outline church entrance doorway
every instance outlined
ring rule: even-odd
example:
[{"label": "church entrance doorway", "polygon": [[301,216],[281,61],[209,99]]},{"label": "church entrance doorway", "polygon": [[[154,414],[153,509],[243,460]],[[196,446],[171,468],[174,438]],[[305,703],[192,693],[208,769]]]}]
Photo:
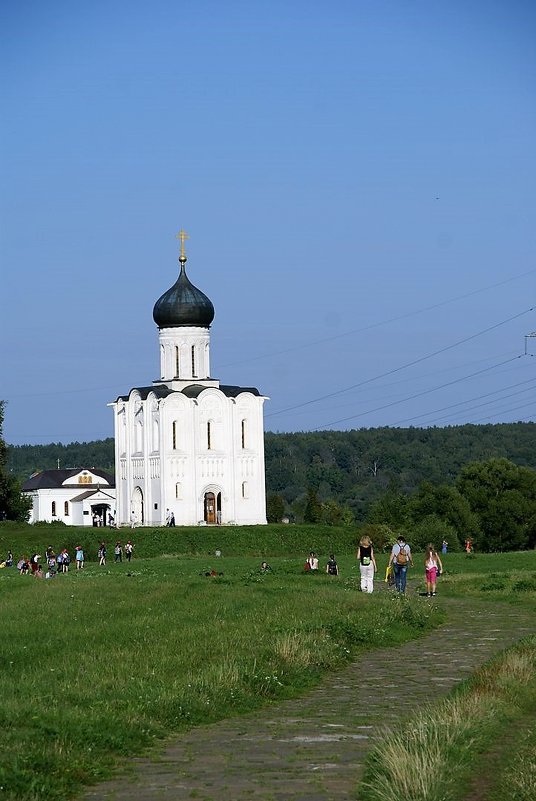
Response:
[{"label": "church entrance doorway", "polygon": [[91,505],[92,526],[107,526],[109,522],[110,508],[110,504],[99,503],[101,504],[97,504]]},{"label": "church entrance doorway", "polygon": [[133,493],[132,498],[131,523],[139,526],[144,524],[144,506],[143,493],[139,487],[135,487]]},{"label": "church entrance doorway", "polygon": [[221,504],[221,492],[215,493],[211,491],[205,493],[204,500],[204,520],[207,525],[221,524],[222,515]]}]

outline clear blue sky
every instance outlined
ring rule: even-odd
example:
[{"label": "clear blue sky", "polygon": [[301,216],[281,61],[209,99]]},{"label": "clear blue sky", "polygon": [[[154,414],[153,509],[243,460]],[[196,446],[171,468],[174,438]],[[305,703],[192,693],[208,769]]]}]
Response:
[{"label": "clear blue sky", "polygon": [[178,228],[186,228],[189,278],[212,299],[216,312],[211,341],[212,374],[225,383],[257,386],[267,396],[266,429],[283,431],[398,425],[438,425],[535,419],[536,359],[523,356],[526,334],[535,331],[536,225],[536,5],[530,0],[274,0],[241,2],[102,0],[79,2],[10,0],[2,5],[1,268],[0,397],[8,401],[3,434],[10,444],[100,439],[114,434],[108,401],[159,376],[158,337],[151,313],[155,301],[177,279]]}]

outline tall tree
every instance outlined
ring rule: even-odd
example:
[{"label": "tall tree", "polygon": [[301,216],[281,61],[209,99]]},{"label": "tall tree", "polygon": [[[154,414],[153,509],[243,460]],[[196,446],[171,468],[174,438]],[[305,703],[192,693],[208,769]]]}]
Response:
[{"label": "tall tree", "polygon": [[494,458],[486,461],[469,464],[461,472],[456,482],[458,490],[468,501],[472,511],[477,515],[482,533],[476,540],[477,547],[486,551],[498,551],[517,550],[533,546],[536,541],[536,471],[526,467],[521,467],[504,458]]},{"label": "tall tree", "polygon": [[22,496],[20,483],[12,474],[7,471],[7,447],[3,438],[3,427],[5,402],[0,400],[0,520],[8,520],[23,521],[27,520],[29,511],[31,504],[30,500]]},{"label": "tall tree", "polygon": [[[457,488],[446,484],[434,485],[429,482],[422,482],[417,491],[410,498],[408,502],[408,516],[414,525],[419,524],[423,519],[433,516],[441,519],[453,529],[459,541],[463,543],[465,539],[470,538],[474,540],[479,534],[479,522],[477,514],[472,511],[468,499],[461,494]],[[451,536],[451,545],[455,547]],[[436,541],[438,537],[436,533],[435,537]]]},{"label": "tall tree", "polygon": [[317,493],[313,488],[309,488],[307,492],[307,500],[304,515],[304,522],[311,523],[318,523],[321,521],[322,513],[322,506],[318,499]]}]

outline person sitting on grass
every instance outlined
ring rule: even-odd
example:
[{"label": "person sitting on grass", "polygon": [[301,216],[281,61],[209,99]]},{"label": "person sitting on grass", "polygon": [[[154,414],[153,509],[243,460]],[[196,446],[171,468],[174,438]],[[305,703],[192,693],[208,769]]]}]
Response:
[{"label": "person sitting on grass", "polygon": [[307,560],[306,561],[306,566],[308,565],[308,568],[305,569],[312,572],[317,572],[319,565],[319,561],[315,553],[311,551]]},{"label": "person sitting on grass", "polygon": [[261,564],[261,572],[264,573],[272,572],[272,569],[270,565],[265,561],[264,560]]},{"label": "person sitting on grass", "polygon": [[426,548],[424,562],[426,575],[427,597],[436,596],[436,584],[438,573],[443,571],[442,563],[439,555],[431,543]]},{"label": "person sitting on grass", "polygon": [[19,571],[20,575],[28,575],[30,571],[30,566],[28,557],[22,557],[17,564],[17,568]]}]

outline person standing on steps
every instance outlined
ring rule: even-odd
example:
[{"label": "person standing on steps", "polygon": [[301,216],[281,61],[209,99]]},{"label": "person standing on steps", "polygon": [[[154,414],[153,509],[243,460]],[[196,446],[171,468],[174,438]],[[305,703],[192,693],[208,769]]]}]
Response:
[{"label": "person standing on steps", "polygon": [[427,591],[427,597],[436,596],[436,585],[437,577],[443,570],[442,562],[437,552],[431,542],[426,548],[424,561],[426,577]]},{"label": "person standing on steps", "polygon": [[360,540],[356,555],[359,565],[361,580],[361,591],[367,593],[373,593],[373,587],[374,575],[377,569],[371,538],[365,535]]},{"label": "person standing on steps", "polygon": [[393,546],[389,561],[389,565],[393,566],[395,581],[395,585],[396,591],[403,594],[406,588],[407,574],[408,565],[413,566],[413,563],[410,546],[406,543],[404,536],[400,535]]}]

